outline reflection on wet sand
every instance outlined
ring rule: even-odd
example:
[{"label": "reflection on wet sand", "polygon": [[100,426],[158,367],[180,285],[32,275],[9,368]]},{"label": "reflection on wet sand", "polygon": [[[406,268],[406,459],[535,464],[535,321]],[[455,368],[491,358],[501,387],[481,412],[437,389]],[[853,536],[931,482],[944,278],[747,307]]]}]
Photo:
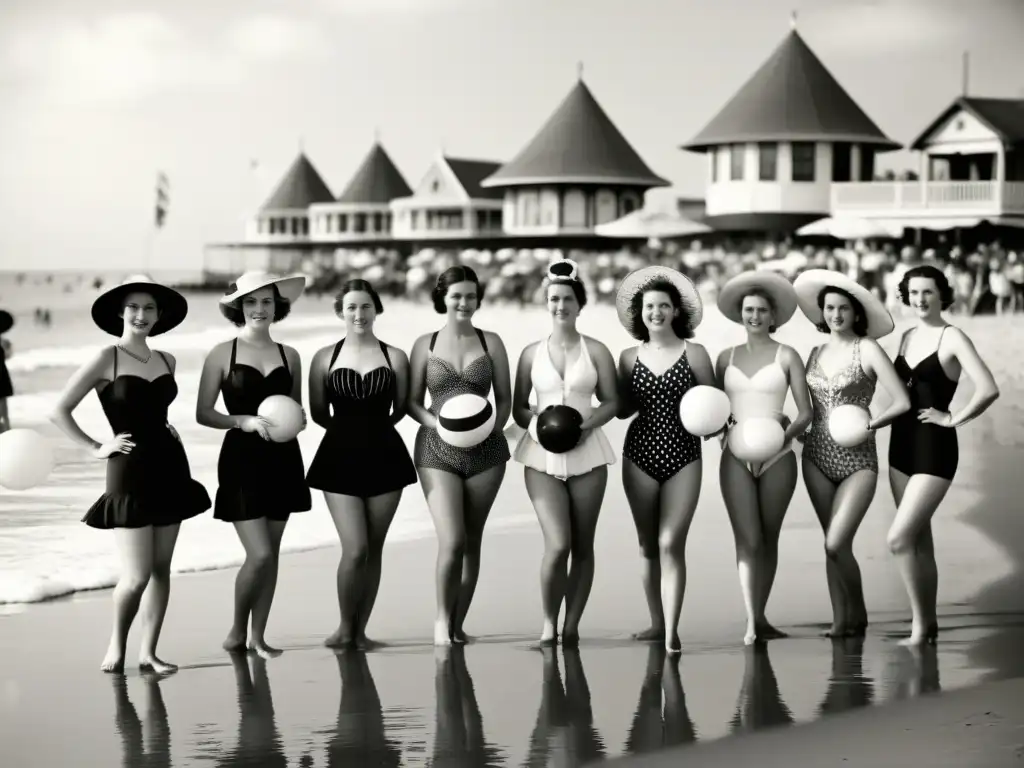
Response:
[{"label": "reflection on wet sand", "polygon": [[115,727],[121,738],[122,746],[122,767],[127,768],[167,768],[171,766],[170,743],[170,730],[167,713],[159,686],[161,678],[153,673],[141,676],[144,691],[143,718],[139,717],[138,713],[128,694],[128,679],[122,675],[111,676],[115,700]]},{"label": "reflection on wet sand", "polygon": [[733,733],[764,728],[792,725],[794,721],[793,716],[781,697],[777,680],[769,657],[767,644],[758,643],[744,648],[745,660],[743,679],[735,713],[730,723],[730,729]]},{"label": "reflection on wet sand", "polygon": [[941,691],[937,648],[931,644],[917,647],[894,646],[886,677],[892,681],[893,689],[891,700],[898,701]]},{"label": "reflection on wet sand", "polygon": [[401,750],[396,742],[388,739],[385,732],[383,709],[369,666],[366,653],[353,650],[345,650],[335,653],[341,684],[341,691],[336,727],[326,746],[327,767],[340,768],[344,766],[375,766],[381,768],[396,768],[401,765]]},{"label": "reflection on wet sand", "polygon": [[692,743],[696,740],[695,729],[689,715],[679,669],[679,655],[668,656],[660,643],[652,643],[649,649],[646,669],[635,714],[629,730],[624,750],[630,754],[645,753],[669,747]]},{"label": "reflection on wet sand", "polygon": [[540,704],[535,725],[531,735],[526,767],[533,768],[554,763],[567,768],[606,759],[603,742],[594,726],[590,692],[579,651],[574,648],[564,648],[565,681],[564,686],[559,668],[556,648],[544,647],[540,649],[543,660],[543,679]]},{"label": "reflection on wet sand", "polygon": [[864,675],[863,663],[864,637],[850,637],[848,638],[832,638],[832,669],[826,693],[818,709],[819,716],[837,713],[859,707],[871,706],[874,696],[874,688],[872,680]]},{"label": "reflection on wet sand", "polygon": [[288,762],[283,751],[283,745],[275,723],[274,709],[265,660],[253,653],[236,652],[230,654],[235,676],[239,714],[236,744],[235,748],[218,756],[215,765],[235,768],[243,766],[247,768],[287,768]]},{"label": "reflection on wet sand", "polygon": [[435,652],[436,665],[435,672],[436,724],[432,766],[446,766],[470,768],[486,768],[505,765],[503,756],[497,748],[487,743],[483,729],[483,723],[472,682],[465,659],[464,646],[439,647]]}]

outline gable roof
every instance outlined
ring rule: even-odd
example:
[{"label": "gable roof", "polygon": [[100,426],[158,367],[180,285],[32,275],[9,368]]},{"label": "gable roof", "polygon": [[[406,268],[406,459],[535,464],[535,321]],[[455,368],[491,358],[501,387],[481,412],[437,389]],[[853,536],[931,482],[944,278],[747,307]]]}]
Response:
[{"label": "gable roof", "polygon": [[449,157],[442,154],[442,159],[448,166],[466,192],[470,199],[503,199],[503,190],[484,188],[481,183],[502,166],[501,162]]},{"label": "gable roof", "polygon": [[887,137],[853,100],[794,29],[773,52],[765,62],[697,136],[681,148],[702,152],[717,145],[758,141],[798,140],[848,141],[874,145],[881,150],[899,149],[899,145]]},{"label": "gable roof", "polygon": [[329,188],[305,154],[300,152],[260,210],[265,211],[280,210],[304,209],[313,203],[332,202],[334,198]]},{"label": "gable roof", "polygon": [[960,96],[943,112],[910,144],[910,149],[919,150],[923,148],[929,136],[955,113],[962,110],[967,112],[991,129],[1004,143],[1011,144],[1024,143],[1024,99],[981,98]]},{"label": "gable roof", "polygon": [[667,186],[668,182],[654,174],[610,119],[583,81],[579,80],[550,117],[520,153],[484,183],[484,187],[501,187],[550,183],[604,183],[634,185],[645,188]]},{"label": "gable roof", "polygon": [[412,195],[412,190],[385,150],[379,143],[375,142],[349,182],[337,199],[338,202],[357,204],[385,204],[396,198]]}]

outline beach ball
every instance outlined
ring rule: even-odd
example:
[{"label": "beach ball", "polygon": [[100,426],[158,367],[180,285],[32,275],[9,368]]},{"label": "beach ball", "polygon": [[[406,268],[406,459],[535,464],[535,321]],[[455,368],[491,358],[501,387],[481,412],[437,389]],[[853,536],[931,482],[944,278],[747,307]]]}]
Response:
[{"label": "beach ball", "polygon": [[284,395],[273,395],[264,399],[258,408],[257,415],[267,419],[271,425],[268,429],[268,433],[272,441],[281,443],[290,441],[295,439],[302,429],[303,419],[301,406],[291,397]]},{"label": "beach ball", "polygon": [[845,448],[853,448],[861,444],[868,438],[870,415],[867,410],[859,406],[851,404],[836,406],[829,418],[829,432],[836,444]]},{"label": "beach ball", "polygon": [[785,432],[777,420],[763,417],[756,417],[742,420],[729,431],[728,442],[730,450],[734,456],[742,461],[747,461],[756,463],[766,461],[782,449],[785,439]]},{"label": "beach ball", "polygon": [[582,435],[580,427],[583,420],[581,414],[572,407],[564,405],[553,405],[548,407],[538,415],[536,422],[537,442],[547,451],[558,454],[565,453],[576,447]]},{"label": "beach ball", "polygon": [[680,419],[686,431],[695,436],[702,437],[719,432],[726,423],[731,412],[731,405],[727,394],[716,387],[705,385],[699,385],[687,390],[680,403]]},{"label": "beach ball", "polygon": [[34,430],[26,429],[10,429],[0,435],[0,485],[10,490],[20,491],[32,488],[42,483],[47,479],[55,464],[54,451],[49,441]]},{"label": "beach ball", "polygon": [[487,399],[475,394],[467,393],[454,396],[442,405],[437,418],[437,432],[443,441],[454,447],[465,449],[472,448],[484,441],[494,431],[496,416],[493,407]]}]

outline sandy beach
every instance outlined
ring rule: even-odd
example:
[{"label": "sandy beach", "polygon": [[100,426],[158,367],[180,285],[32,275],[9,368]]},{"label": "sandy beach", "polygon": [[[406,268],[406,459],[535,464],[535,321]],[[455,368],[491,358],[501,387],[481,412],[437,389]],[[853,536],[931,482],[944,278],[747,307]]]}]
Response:
[{"label": "sandy beach", "polygon": [[[232,658],[218,647],[227,629],[234,570],[178,574],[160,650],[182,670],[163,681],[141,675],[130,662],[125,679],[101,675],[97,669],[109,628],[109,591],[91,591],[44,603],[9,605],[0,621],[0,764],[23,766],[67,765],[541,765],[551,761],[574,765],[696,743],[684,758],[696,765],[744,764],[745,755],[771,755],[784,765],[870,765],[945,764],[957,753],[931,734],[939,725],[989,711],[992,740],[974,736],[967,765],[1015,764],[990,760],[1020,736],[1019,684],[998,682],[1024,675],[1019,649],[1024,638],[1024,530],[1015,478],[1022,460],[1024,346],[1014,318],[957,318],[993,368],[1004,396],[987,414],[960,431],[961,465],[933,528],[940,567],[941,634],[938,646],[916,654],[895,644],[908,629],[906,596],[884,541],[894,508],[884,475],[857,541],[871,623],[866,640],[836,643],[816,637],[830,618],[820,531],[800,482],[783,528],[779,574],[768,611],[772,621],[794,635],[755,653],[742,648],[743,617],[731,535],[717,484],[719,448],[704,444],[704,487],[688,543],[689,582],[682,622],[684,653],[679,663],[666,663],[659,650],[627,639],[646,620],[635,540],[617,464],[612,471],[597,536],[597,573],[579,652],[541,653],[534,645],[541,621],[537,578],[543,542],[516,463],[511,464],[485,535],[481,581],[466,629],[480,639],[464,650],[438,652],[430,646],[435,542],[419,487],[407,488],[398,515],[410,532],[389,544],[370,635],[389,644],[372,654],[336,654],[320,645],[337,623],[334,576],[339,550],[320,500],[288,530],[287,538],[323,533],[326,548],[285,554],[268,638],[287,652],[271,662]],[[213,491],[219,436],[193,422],[195,375],[203,350],[177,351],[182,391],[170,414],[189,450],[194,474]],[[485,305],[478,325],[503,331],[513,365],[525,343],[545,334],[548,321],[541,311]],[[78,458],[65,446],[49,492],[59,513],[75,521],[84,502],[59,494],[71,474],[98,494],[102,467]],[[392,303],[379,321],[379,335],[408,349],[414,334],[438,325],[428,309]],[[281,325],[280,339],[298,346],[304,358],[339,333],[337,327],[297,328],[329,303],[313,301]],[[607,306],[586,309],[579,328],[605,341],[615,355],[630,342]],[[210,535],[225,536],[223,525],[203,519],[182,528],[176,564],[181,568]],[[696,338],[713,354],[743,337],[711,309]],[[806,357],[817,335],[800,316],[777,334]],[[38,412],[31,396],[10,408],[17,426]],[[96,556],[116,565],[113,542],[97,533]],[[300,438],[307,464],[321,435],[314,426]],[[626,425],[617,421],[605,429],[619,456]],[[82,423],[101,434],[102,416],[91,402]],[[917,753],[901,752],[908,728],[918,728]],[[765,734],[717,741],[735,733],[774,727]],[[400,430],[410,443],[416,426],[406,419]],[[878,750],[853,761],[858,743]],[[878,449],[884,468],[888,434],[881,434]],[[904,321],[884,344],[891,354]],[[3,509],[13,509],[18,501],[4,490]],[[139,642],[134,633],[128,646],[131,662]],[[953,407],[970,395],[964,384]]]}]

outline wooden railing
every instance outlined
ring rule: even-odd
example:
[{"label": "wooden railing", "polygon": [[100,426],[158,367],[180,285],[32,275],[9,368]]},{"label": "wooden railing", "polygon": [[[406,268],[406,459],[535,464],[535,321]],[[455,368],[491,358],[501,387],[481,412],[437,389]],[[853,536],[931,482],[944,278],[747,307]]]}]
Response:
[{"label": "wooden railing", "polygon": [[1024,213],[1024,182],[1007,182],[1002,184],[992,181],[937,181],[931,182],[901,181],[897,182],[868,182],[834,183],[831,189],[832,210],[836,212],[849,212],[873,210],[928,209],[949,210],[975,210],[991,213]]}]

